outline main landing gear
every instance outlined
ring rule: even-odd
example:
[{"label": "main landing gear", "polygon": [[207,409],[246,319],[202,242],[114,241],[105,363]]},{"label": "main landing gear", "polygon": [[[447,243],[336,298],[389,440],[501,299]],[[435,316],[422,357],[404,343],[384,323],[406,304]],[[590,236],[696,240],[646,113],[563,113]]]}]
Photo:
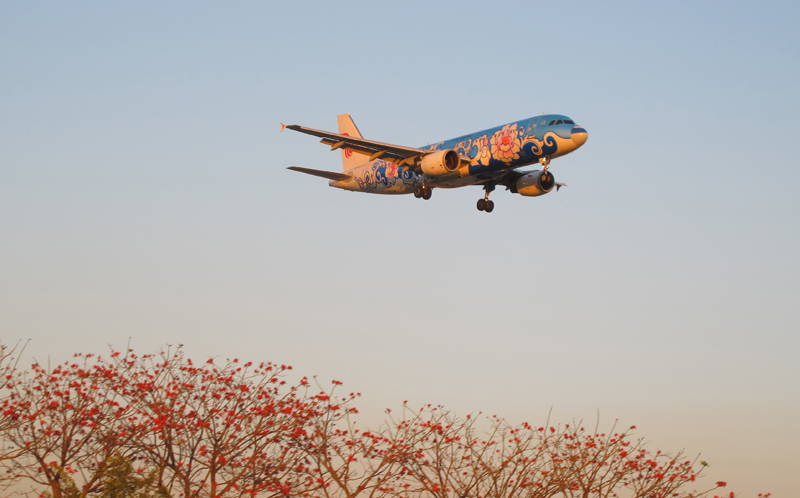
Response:
[{"label": "main landing gear", "polygon": [[485,193],[484,198],[479,200],[477,203],[477,209],[480,211],[484,211],[488,213],[492,212],[494,208],[494,202],[488,199],[490,192],[494,190],[495,186],[493,185],[485,184],[484,187]]},{"label": "main landing gear", "polygon": [[430,199],[432,195],[432,189],[424,185],[415,188],[414,193],[415,198],[422,198],[426,200]]}]

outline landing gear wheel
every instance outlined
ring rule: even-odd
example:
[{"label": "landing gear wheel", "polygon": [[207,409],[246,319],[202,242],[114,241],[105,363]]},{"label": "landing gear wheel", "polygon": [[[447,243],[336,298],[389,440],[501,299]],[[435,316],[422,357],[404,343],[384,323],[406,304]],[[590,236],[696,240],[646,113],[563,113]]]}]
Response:
[{"label": "landing gear wheel", "polygon": [[485,211],[487,202],[483,199],[479,199],[477,202],[477,209],[480,211]]},{"label": "landing gear wheel", "polygon": [[493,201],[489,200],[486,200],[485,203],[485,212],[489,213],[493,211],[494,207],[494,205]]},{"label": "landing gear wheel", "polygon": [[422,187],[423,190],[422,197],[425,201],[430,199],[432,195],[432,191],[429,187],[425,186]]},{"label": "landing gear wheel", "polygon": [[417,186],[414,190],[414,196],[417,198],[421,198],[423,194],[423,187],[419,186]]}]

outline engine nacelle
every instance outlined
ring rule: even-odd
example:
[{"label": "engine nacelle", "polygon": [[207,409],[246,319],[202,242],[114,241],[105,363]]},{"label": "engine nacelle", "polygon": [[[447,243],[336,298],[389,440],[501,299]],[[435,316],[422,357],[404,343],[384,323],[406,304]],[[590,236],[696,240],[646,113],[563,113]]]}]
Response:
[{"label": "engine nacelle", "polygon": [[460,158],[457,152],[453,150],[442,150],[423,156],[420,163],[421,170],[425,175],[432,176],[442,176],[456,171],[460,165]]},{"label": "engine nacelle", "polygon": [[550,172],[536,171],[532,171],[520,177],[515,184],[515,191],[521,195],[526,196],[539,196],[548,193],[554,188],[555,184],[554,176]]}]

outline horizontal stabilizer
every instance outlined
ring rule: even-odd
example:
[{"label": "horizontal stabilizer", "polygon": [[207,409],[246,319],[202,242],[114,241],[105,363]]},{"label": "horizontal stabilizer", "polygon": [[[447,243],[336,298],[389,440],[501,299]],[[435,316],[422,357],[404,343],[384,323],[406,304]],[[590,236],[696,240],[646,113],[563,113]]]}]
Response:
[{"label": "horizontal stabilizer", "polygon": [[351,178],[351,175],[346,174],[327,171],[304,168],[295,166],[291,166],[287,168],[287,169],[315,176],[326,178],[330,180],[339,181],[347,180]]}]

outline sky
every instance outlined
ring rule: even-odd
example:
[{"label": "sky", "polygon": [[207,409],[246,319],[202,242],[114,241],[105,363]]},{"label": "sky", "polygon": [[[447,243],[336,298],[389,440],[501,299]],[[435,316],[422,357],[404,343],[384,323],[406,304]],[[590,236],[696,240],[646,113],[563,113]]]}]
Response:
[{"label": "sky", "polygon": [[[3,2],[0,6],[0,341],[28,340],[26,359],[63,361],[77,351],[100,353],[129,344],[141,354],[181,343],[192,358],[244,358],[291,364],[298,374],[338,380],[363,395],[357,405],[367,426],[380,423],[385,408],[435,403],[462,415],[481,412],[519,422],[588,420],[636,426],[652,447],[703,455],[712,481],[723,480],[746,496],[770,490],[776,498],[795,494],[800,412],[800,179],[796,147],[800,124],[800,6],[795,2],[396,2],[190,2]],[[566,114],[589,131],[583,148],[550,164],[563,189],[535,199],[496,190],[491,215],[476,211],[479,187],[434,191],[432,200],[351,193],[327,187],[327,181],[285,170],[290,165],[341,171],[341,156],[306,135],[280,130],[280,121],[336,131],[336,115],[349,112],[366,138],[416,147],[544,113]]]}]

